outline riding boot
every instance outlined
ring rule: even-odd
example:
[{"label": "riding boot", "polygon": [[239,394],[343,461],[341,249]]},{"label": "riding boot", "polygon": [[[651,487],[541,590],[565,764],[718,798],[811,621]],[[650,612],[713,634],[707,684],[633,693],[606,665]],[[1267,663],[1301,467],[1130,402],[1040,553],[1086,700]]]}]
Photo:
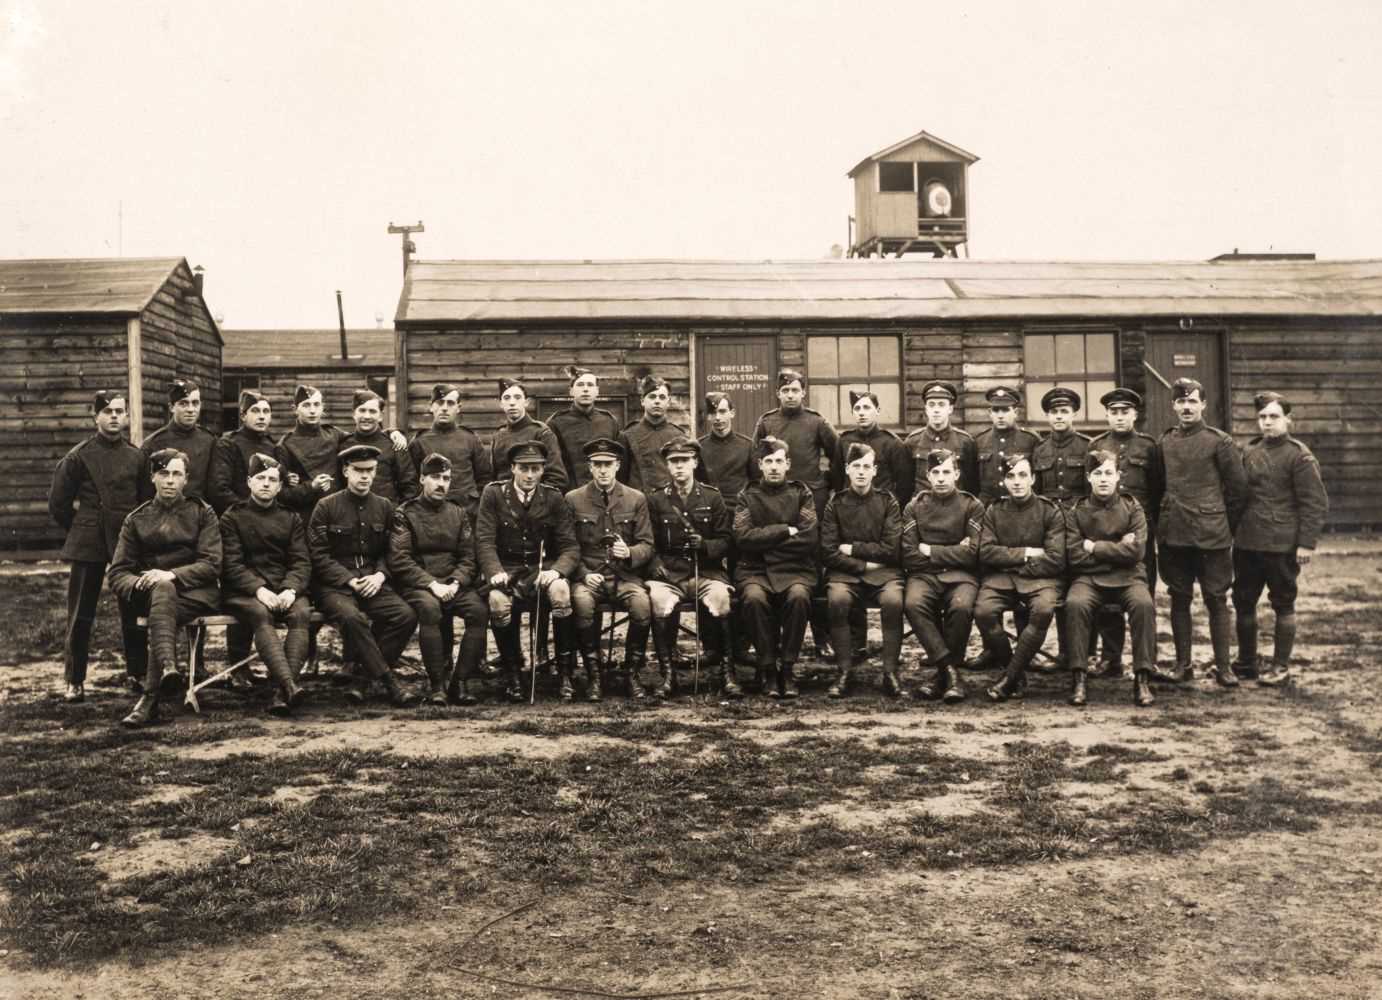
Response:
[{"label": "riding boot", "polygon": [[1193,623],[1189,601],[1180,602],[1173,595],[1171,605],[1171,621],[1175,661],[1174,670],[1170,673],[1158,673],[1155,678],[1176,683],[1184,683],[1193,679],[1194,673],[1192,661],[1193,635]]},{"label": "riding boot", "polygon": [[722,677],[722,693],[727,697],[737,699],[743,697],[744,693],[737,681],[735,658],[733,654],[733,630],[729,616],[722,618],[711,618],[712,634],[717,635],[717,642],[724,652],[721,665]]},{"label": "riding boot", "polygon": [[500,668],[506,679],[504,694],[505,698],[512,703],[518,703],[525,700],[521,675],[521,644],[520,625],[516,615],[507,625],[494,625],[492,629],[499,648]]},{"label": "riding boot", "polygon": [[1278,666],[1284,668],[1289,667],[1296,635],[1296,622],[1294,613],[1285,613],[1277,612],[1274,628],[1274,649],[1273,658]]},{"label": "riding boot", "polygon": [[574,698],[574,689],[572,681],[575,670],[577,651],[576,636],[578,629],[574,619],[570,616],[552,618],[552,627],[555,634],[556,652],[555,660],[559,683],[558,692],[561,702],[571,702]]},{"label": "riding boot", "polygon": [[672,652],[668,624],[673,629],[678,628],[676,615],[660,619],[655,619],[652,624],[652,637],[660,682],[653,692],[656,697],[665,699],[672,696],[676,691],[675,667],[672,661]]},{"label": "riding boot", "polygon": [[1233,664],[1234,673],[1243,680],[1254,680],[1258,677],[1257,620],[1255,610],[1237,611],[1235,618],[1235,626],[1238,654]]},{"label": "riding boot", "polygon": [[644,700],[648,696],[648,692],[642,684],[640,676],[646,664],[648,635],[651,628],[651,622],[638,622],[630,621],[626,631],[623,667],[627,696],[636,701]]},{"label": "riding boot", "polygon": [[593,624],[589,627],[578,629],[577,634],[580,657],[584,672],[586,685],[586,698],[588,702],[596,703],[602,700],[599,654],[599,639],[600,633],[598,624]]},{"label": "riding boot", "polygon": [[134,707],[121,721],[121,725],[128,728],[137,728],[152,724],[159,721],[159,698],[157,693],[146,693],[139,698]]},{"label": "riding boot", "polygon": [[959,672],[953,664],[947,661],[941,667],[944,689],[941,698],[945,704],[956,704],[964,701],[967,693],[960,676]]},{"label": "riding boot", "polygon": [[1220,598],[1205,601],[1208,614],[1208,621],[1215,662],[1214,677],[1219,685],[1226,688],[1235,688],[1240,684],[1231,667],[1231,624],[1227,598]]},{"label": "riding boot", "polygon": [[1072,675],[1072,684],[1069,702],[1072,706],[1081,707],[1087,705],[1087,691],[1086,670],[1073,670]]}]

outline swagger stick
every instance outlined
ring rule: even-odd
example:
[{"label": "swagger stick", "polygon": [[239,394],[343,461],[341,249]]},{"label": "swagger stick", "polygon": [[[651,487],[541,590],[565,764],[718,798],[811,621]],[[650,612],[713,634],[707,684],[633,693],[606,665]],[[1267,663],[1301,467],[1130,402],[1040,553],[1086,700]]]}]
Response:
[{"label": "swagger stick", "polygon": [[543,589],[540,580],[543,569],[545,539],[540,539],[539,545],[537,574],[535,578],[535,603],[529,619],[529,660],[531,672],[530,701],[530,706],[535,704],[536,680],[538,669],[536,657],[536,640],[535,635],[536,625],[540,615],[541,598]]}]

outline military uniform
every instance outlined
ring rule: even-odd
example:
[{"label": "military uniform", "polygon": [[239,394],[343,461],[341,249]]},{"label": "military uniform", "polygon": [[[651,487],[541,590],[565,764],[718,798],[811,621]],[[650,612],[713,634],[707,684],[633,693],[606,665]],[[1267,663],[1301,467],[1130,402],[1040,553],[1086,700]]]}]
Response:
[{"label": "military uniform", "polygon": [[979,486],[978,497],[986,505],[1008,495],[1004,479],[1004,463],[1007,458],[1026,457],[1032,461],[1034,451],[1040,440],[1037,434],[1015,426],[1001,431],[991,426],[974,436],[977,458]]},{"label": "military uniform", "polygon": [[790,414],[779,407],[768,411],[761,416],[756,424],[753,439],[757,443],[770,436],[786,442],[788,446],[789,469],[787,475],[788,481],[802,483],[813,493],[818,519],[830,495],[830,484],[833,468],[828,472],[821,469],[821,458],[831,461],[837,453],[839,439],[835,428],[818,412],[806,406]]},{"label": "military uniform", "polygon": [[[739,552],[734,581],[741,594],[744,619],[750,629],[759,660],[760,686],[776,696],[795,697],[796,689],[792,671],[796,663],[811,610],[812,592],[818,579],[817,554],[817,521],[812,491],[806,484],[789,480],[782,483],[752,482],[741,494],[734,521],[734,536]],[[791,526],[799,530],[795,537],[788,531]],[[777,661],[783,666],[780,675],[776,670]]]},{"label": "military uniform", "polygon": [[[965,693],[957,668],[963,662],[979,587],[978,573],[981,524],[985,505],[971,494],[957,489],[945,497],[929,490],[918,494],[903,512],[902,557],[907,576],[903,610],[930,663],[938,669],[935,678],[917,692],[925,698],[941,697],[951,703],[963,700]],[[930,555],[922,554],[920,546],[923,542],[930,547]]]},{"label": "military uniform", "polygon": [[1034,477],[1034,493],[1065,506],[1090,492],[1084,464],[1092,439],[1076,431],[1053,432],[1043,436],[1032,450],[1030,461]]},{"label": "military uniform", "polygon": [[[91,635],[102,586],[125,516],[139,504],[139,482],[145,463],[143,454],[122,437],[109,439],[96,433],[71,449],[56,467],[48,501],[50,515],[67,533],[60,557],[69,561],[64,675],[66,683],[82,689],[87,671]],[[136,614],[125,599],[117,595],[120,610],[122,643],[131,677],[142,681],[145,671],[142,655],[146,640],[135,623]]]},{"label": "military uniform", "polygon": [[[308,528],[308,542],[313,564],[314,603],[350,644],[368,678],[382,681],[395,704],[408,701],[392,669],[410,639],[416,623],[416,615],[388,581],[387,556],[395,509],[393,502],[372,492],[360,497],[347,489],[325,496],[313,509]],[[383,572],[387,580],[373,597],[362,597],[349,586],[351,580]],[[348,692],[352,700],[362,701],[366,693],[359,683]]]},{"label": "military uniform", "polygon": [[1275,616],[1273,661],[1281,668],[1287,668],[1293,647],[1296,626],[1294,613],[1299,569],[1297,549],[1314,550],[1328,514],[1328,500],[1317,460],[1308,447],[1288,434],[1277,438],[1255,437],[1243,450],[1243,461],[1248,487],[1248,502],[1234,536],[1234,569],[1233,596],[1238,644],[1238,664],[1250,673],[1255,669],[1257,640],[1256,606],[1265,587]]},{"label": "military uniform", "polygon": [[551,415],[546,422],[559,443],[561,457],[568,474],[570,488],[578,488],[591,480],[588,464],[583,455],[583,449],[590,441],[601,438],[616,439],[620,436],[620,427],[616,418],[610,411],[593,405],[589,411],[583,411],[574,404]]},{"label": "military uniform", "polygon": [[548,455],[542,483],[561,493],[567,489],[570,482],[569,473],[563,463],[559,441],[547,424],[524,415],[517,422],[507,423],[493,433],[490,449],[491,463],[495,481],[505,481],[512,478],[511,468],[506,461],[506,456],[514,445],[530,441],[536,441],[542,444]]},{"label": "military uniform", "polygon": [[919,484],[927,482],[927,457],[932,450],[945,449],[955,453],[959,477],[958,488],[973,495],[978,493],[980,480],[977,448],[974,438],[966,432],[951,425],[939,433],[927,426],[910,433],[904,442],[912,457],[914,469],[914,481]]},{"label": "military uniform", "polygon": [[722,437],[718,437],[712,432],[698,439],[701,457],[700,470],[704,475],[704,480],[718,490],[732,514],[740,494],[750,483],[758,480],[761,475],[754,453],[753,439],[734,431]]},{"label": "military uniform", "polygon": [[[279,695],[270,711],[281,714],[302,697],[297,681],[308,655],[311,606],[308,598],[312,566],[304,523],[299,515],[283,506],[277,499],[265,508],[252,498],[234,503],[221,517],[220,526],[223,550],[223,607],[253,634],[254,645],[272,678],[277,682]],[[271,610],[256,596],[262,587],[277,595],[290,589],[296,598],[286,611]],[[279,623],[287,626],[286,638],[281,643],[275,629]]]},{"label": "military uniform", "polygon": [[1196,580],[1207,609],[1217,674],[1223,684],[1230,676],[1230,632],[1228,594],[1234,576],[1231,552],[1233,533],[1247,501],[1247,481],[1240,456],[1229,435],[1200,421],[1190,426],[1169,428],[1158,441],[1166,487],[1157,525],[1159,570],[1171,596],[1171,621],[1178,677],[1188,676],[1191,668],[1192,640],[1191,604]]},{"label": "military uniform", "polygon": [[224,433],[215,442],[211,463],[211,477],[209,502],[218,514],[223,513],[239,500],[247,499],[249,495],[247,483],[250,459],[256,454],[265,454],[285,464],[282,450],[271,434],[257,432],[242,425],[237,430]]},{"label": "military uniform", "polygon": [[[1155,667],[1156,640],[1155,607],[1142,560],[1147,538],[1147,520],[1141,504],[1130,496],[1118,492],[1105,499],[1093,495],[1076,500],[1068,512],[1066,552],[1071,582],[1064,601],[1070,647],[1067,664],[1074,677],[1073,703],[1084,704],[1085,651],[1089,648],[1095,614],[1106,603],[1119,603],[1132,631],[1135,686],[1135,698],[1139,704],[1151,704],[1150,676]],[[1083,542],[1093,542],[1093,551],[1087,551]]]},{"label": "military uniform", "polygon": [[627,457],[620,469],[619,476],[621,481],[646,494],[665,486],[669,481],[666,463],[661,454],[663,446],[687,436],[687,430],[667,420],[654,424],[644,417],[627,425],[617,438]]},{"label": "military uniform", "polygon": [[1118,455],[1119,491],[1136,499],[1142,507],[1147,519],[1148,537],[1143,559],[1149,590],[1155,595],[1156,567],[1155,528],[1164,491],[1162,463],[1155,438],[1147,434],[1135,431],[1120,435],[1110,430],[1093,438],[1089,445],[1089,450],[1105,450]]},{"label": "military uniform", "polygon": [[[725,561],[732,544],[733,517],[719,489],[694,481],[685,497],[672,482],[648,497],[657,555],[647,580],[655,618],[664,619],[673,615],[680,601],[696,590],[696,578],[700,578],[696,600],[709,611],[713,628],[707,641],[709,661],[723,664],[728,679],[733,680],[730,623],[732,593]],[[699,544],[693,546],[692,535],[700,536]]]},{"label": "military uniform", "polygon": [[[829,692],[833,698],[842,696],[848,690],[853,653],[850,630],[850,611],[874,603],[880,608],[883,639],[883,682],[885,691],[894,696],[902,693],[898,677],[903,615],[903,576],[900,564],[901,513],[897,500],[887,491],[874,488],[861,495],[852,488],[839,491],[828,501],[820,527],[821,555],[826,568],[826,591],[832,643],[839,673]],[[842,544],[852,547],[849,556],[840,551]]]},{"label": "military uniform", "polygon": [[417,433],[409,444],[409,454],[415,469],[420,469],[426,456],[433,453],[443,455],[450,463],[452,478],[450,496],[464,507],[473,522],[477,514],[480,494],[483,489],[494,477],[489,450],[475,433],[468,428],[459,425],[447,430],[434,427]]},{"label": "military uniform", "polygon": [[902,507],[910,500],[915,488],[915,473],[911,453],[896,434],[876,425],[866,430],[855,427],[840,433],[831,466],[831,488],[835,493],[848,487],[844,458],[850,445],[856,443],[867,445],[874,450],[877,473],[872,488],[890,493]]},{"label": "military uniform", "polygon": [[[108,574],[111,589],[147,619],[147,670],[143,689],[154,702],[164,672],[176,671],[176,638],[178,627],[199,616],[216,613],[219,602],[219,583],[222,567],[222,541],[219,524],[213,509],[202,501],[179,496],[170,503],[152,499],[131,512],[124,522]],[[136,585],[143,571],[152,569],[169,570],[177,579],[140,590]]]},{"label": "military uniform", "polygon": [[[1065,523],[1059,505],[1041,496],[1031,495],[1021,500],[1008,496],[987,507],[982,524],[979,553],[982,583],[975,605],[975,618],[988,646],[1009,663],[1004,678],[987,693],[993,701],[1021,695],[1025,688],[1025,669],[1042,643],[1062,595],[1065,566]],[[1003,611],[1024,608],[1027,617],[1014,650],[1003,628]],[[1043,555],[1028,559],[1025,553],[1026,548],[1042,549]]]},{"label": "military uniform", "polygon": [[154,452],[170,448],[183,452],[187,457],[187,483],[183,494],[192,499],[209,500],[210,471],[216,436],[201,426],[186,428],[171,421],[145,438],[140,447],[145,463],[140,480],[140,500],[153,498],[152,471],[147,461]]},{"label": "military uniform", "polygon": [[[371,486],[371,491],[391,501],[396,505],[417,496],[419,489],[416,467],[408,450],[395,450],[391,436],[383,430],[377,428],[368,434],[357,431],[344,435],[339,448],[345,450],[357,445],[363,445],[375,448],[380,452],[376,467],[376,474]],[[338,465],[338,481],[345,482],[343,469]]]},{"label": "military uniform", "polygon": [[[285,482],[280,501],[305,518],[309,517],[313,508],[322,497],[341,488],[343,482],[337,457],[346,433],[331,424],[305,425],[298,422],[279,442],[280,453],[278,457],[284,465]],[[331,477],[333,485],[325,494],[311,485],[313,480],[322,473]],[[298,478],[295,486],[287,482],[288,475],[294,475]]]},{"label": "military uniform", "polygon": [[[420,648],[430,684],[429,700],[435,702],[474,703],[467,683],[475,677],[486,650],[487,605],[478,592],[478,565],[474,533],[467,510],[459,501],[448,499],[436,501],[420,496],[402,504],[395,513],[390,536],[388,564],[394,584],[417,616]],[[460,617],[465,627],[457,661],[453,664],[454,618]],[[444,602],[429,589],[434,584],[450,585],[459,584],[456,593]]]}]

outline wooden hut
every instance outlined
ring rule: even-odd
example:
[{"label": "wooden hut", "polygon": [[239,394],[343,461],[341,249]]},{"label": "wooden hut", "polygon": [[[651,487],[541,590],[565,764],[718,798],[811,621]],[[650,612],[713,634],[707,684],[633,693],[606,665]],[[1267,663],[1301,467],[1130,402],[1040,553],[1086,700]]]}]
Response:
[{"label": "wooden hut", "polygon": [[963,389],[959,422],[973,433],[988,425],[984,390],[1001,383],[1023,388],[1037,430],[1045,426],[1035,402],[1051,385],[1074,385],[1086,399],[1081,426],[1094,431],[1107,425],[1097,397],[1117,383],[1138,389],[1148,399],[1147,431],[1158,434],[1173,422],[1167,386],[1179,376],[1198,377],[1209,389],[1209,420],[1244,441],[1256,433],[1251,395],[1267,387],[1287,393],[1295,403],[1295,433],[1319,455],[1331,495],[1334,526],[1382,523],[1382,511],[1369,487],[1382,470],[1382,261],[1227,260],[1207,262],[1092,263],[877,259],[785,263],[666,261],[556,262],[416,261],[408,268],[397,313],[400,422],[422,427],[431,384],[451,380],[464,384],[463,413],[477,430],[498,426],[495,378],[517,372],[533,385],[538,417],[563,404],[568,388],[560,369],[574,360],[605,375],[603,387],[627,418],[639,414],[635,376],[650,369],[666,377],[691,423],[704,391],[721,388],[735,396],[740,430],[749,433],[758,414],[775,405],[774,373],[781,367],[801,368],[809,378],[809,403],[840,424],[849,420],[847,391],[865,386],[879,392],[887,422],[911,429],[925,422],[920,388],[932,377],[952,380]]},{"label": "wooden hut", "polygon": [[[225,350],[222,387],[226,410],[223,420],[228,428],[236,425],[238,395],[242,388],[254,389],[268,396],[274,409],[274,431],[279,434],[291,428],[292,397],[298,383],[312,384],[322,391],[326,420],[341,427],[352,427],[352,391],[361,388],[373,388],[393,404],[392,382],[395,371],[395,332],[390,329],[346,329],[346,356],[342,356],[340,330],[334,329],[229,329],[223,331]],[[393,425],[392,411],[386,411],[386,423]]]},{"label": "wooden hut", "polygon": [[6,551],[37,551],[61,543],[62,531],[49,517],[46,502],[54,467],[69,448],[94,431],[90,406],[93,391],[109,387],[125,389],[130,412],[130,438],[136,442],[167,420],[166,385],[175,376],[198,380],[204,399],[203,420],[212,431],[219,430],[222,341],[217,325],[203,298],[201,273],[194,274],[183,257],[159,258],[0,260],[0,453],[7,467],[0,490],[0,543]]}]

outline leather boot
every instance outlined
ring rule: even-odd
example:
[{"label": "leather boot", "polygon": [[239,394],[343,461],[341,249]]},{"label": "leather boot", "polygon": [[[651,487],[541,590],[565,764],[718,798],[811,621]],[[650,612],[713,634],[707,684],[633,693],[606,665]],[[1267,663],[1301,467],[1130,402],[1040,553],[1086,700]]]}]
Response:
[{"label": "leather boot", "polygon": [[1238,687],[1240,682],[1234,673],[1231,666],[1227,661],[1223,663],[1216,663],[1213,675],[1216,682],[1221,686],[1229,689]]},{"label": "leather boot", "polygon": [[406,689],[392,669],[387,669],[381,678],[392,705],[396,707],[412,707],[418,703],[418,697]]},{"label": "leather boot", "polygon": [[788,700],[799,698],[799,692],[794,675],[794,664],[783,663],[780,669],[780,676],[779,689],[782,698]]},{"label": "leather boot", "polygon": [[426,698],[428,704],[445,707],[448,703],[446,686],[445,665],[438,667],[429,666],[426,670],[429,684],[429,692]]},{"label": "leather boot", "polygon": [[947,662],[941,668],[941,673],[944,685],[944,690],[941,697],[945,704],[956,704],[964,701],[967,694],[958,670],[951,664]]},{"label": "leather boot", "polygon": [[349,680],[343,693],[346,700],[353,704],[363,704],[366,700],[370,684],[370,680],[362,675],[356,673]]},{"label": "leather boot", "polygon": [[920,700],[930,701],[939,698],[944,688],[945,684],[942,672],[944,661],[942,660],[937,666],[934,672],[924,679],[913,691],[914,697]]},{"label": "leather boot", "polygon": [[1025,672],[1021,670],[1014,671],[1011,666],[998,682],[987,690],[987,697],[992,701],[997,702],[1024,697],[1026,684]]},{"label": "leather boot", "polygon": [[996,669],[1005,669],[1007,665],[1001,650],[985,644],[983,650],[979,656],[964,661],[963,665],[965,670],[982,671]]},{"label": "leather boot", "polygon": [[1145,670],[1136,670],[1134,676],[1134,685],[1133,696],[1134,704],[1139,707],[1150,707],[1155,701],[1150,680],[1150,672]]},{"label": "leather boot", "polygon": [[447,701],[451,704],[461,706],[471,706],[477,704],[478,699],[470,689],[469,679],[459,676],[459,671],[453,678],[446,692]]},{"label": "leather boot", "polygon": [[774,699],[782,697],[778,685],[778,671],[775,665],[770,663],[761,664],[756,672],[756,677],[760,693],[765,694]]},{"label": "leather boot", "polygon": [[1235,617],[1235,630],[1237,642],[1238,654],[1232,666],[1234,672],[1240,679],[1253,680],[1258,677],[1257,656],[1257,619],[1254,612],[1238,612]]},{"label": "leather boot", "polygon": [[1087,704],[1087,691],[1086,672],[1082,670],[1073,670],[1072,675],[1072,684],[1069,702],[1072,706],[1083,707]]},{"label": "leather boot", "polygon": [[1274,645],[1273,660],[1283,668],[1288,668],[1291,660],[1296,634],[1296,622],[1294,613],[1283,614],[1278,612],[1274,626]]},{"label": "leather boot", "polygon": [[281,717],[289,714],[291,709],[301,702],[305,694],[304,690],[298,685],[286,660],[275,657],[271,662],[266,663],[271,679],[275,685],[274,696],[269,709],[269,714]]},{"label": "leather boot", "polygon": [[648,622],[638,623],[631,620],[628,624],[626,634],[623,667],[625,678],[627,696],[636,701],[644,700],[650,692],[642,685],[640,676],[646,664],[647,656],[647,642],[652,623]]},{"label": "leather boot", "polygon": [[1238,681],[1231,668],[1232,623],[1227,598],[1219,598],[1211,601],[1206,601],[1207,614],[1215,665],[1214,675],[1217,682],[1224,687],[1229,688],[1238,687]]},{"label": "leather boot", "polygon": [[275,687],[272,696],[270,705],[268,709],[268,714],[275,717],[284,718],[290,716],[290,709],[287,700],[281,687]]},{"label": "leather boot", "polygon": [[504,696],[511,703],[520,703],[527,700],[521,677],[521,648],[520,625],[517,616],[506,625],[492,627],[499,648],[500,668],[506,678]]},{"label": "leather boot", "polygon": [[851,681],[851,671],[848,667],[838,671],[835,679],[827,690],[827,697],[834,699],[844,698],[847,695]]},{"label": "leather boot", "polygon": [[145,694],[139,698],[132,710],[121,721],[121,725],[128,728],[137,728],[149,725],[159,721],[159,700],[157,694]]},{"label": "leather boot", "polygon": [[744,693],[738,682],[736,674],[735,658],[733,654],[733,632],[730,617],[711,619],[713,633],[717,635],[723,654],[721,668],[723,672],[722,692],[727,698],[738,699],[743,697]]},{"label": "leather boot", "polygon": [[656,697],[665,699],[674,695],[677,690],[675,668],[672,658],[675,632],[669,637],[669,624],[672,631],[678,628],[676,615],[663,619],[655,619],[652,625],[652,635],[660,682],[653,693]]},{"label": "leather boot", "polygon": [[571,702],[574,698],[574,689],[572,681],[575,670],[577,652],[576,643],[577,626],[573,618],[569,616],[552,619],[552,626],[555,633],[556,651],[556,667],[559,680],[558,694],[561,702]]},{"label": "leather boot", "polygon": [[881,684],[884,694],[891,698],[899,698],[903,696],[902,684],[897,669],[884,666],[881,676]]},{"label": "leather boot", "polygon": [[1184,679],[1188,680],[1193,679],[1192,658],[1193,621],[1188,601],[1182,605],[1173,595],[1171,605],[1171,621],[1176,670],[1179,675],[1183,669],[1191,671]]},{"label": "leather boot", "polygon": [[580,658],[583,668],[586,686],[586,701],[594,703],[602,701],[601,682],[601,668],[599,660],[599,627],[593,624],[590,628],[577,630]]}]

